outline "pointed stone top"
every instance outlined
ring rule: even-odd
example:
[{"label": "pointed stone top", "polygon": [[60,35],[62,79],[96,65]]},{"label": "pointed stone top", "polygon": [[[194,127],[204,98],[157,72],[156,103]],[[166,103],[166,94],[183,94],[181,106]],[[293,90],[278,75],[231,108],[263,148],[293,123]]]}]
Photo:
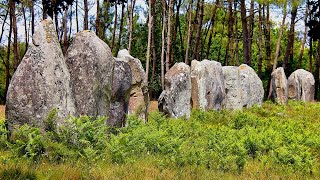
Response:
[{"label": "pointed stone top", "polygon": [[36,32],[34,33],[33,38],[33,45],[38,46],[45,43],[58,43],[57,33],[56,33],[54,24],[51,18],[50,18],[43,20],[39,25],[39,26]]}]

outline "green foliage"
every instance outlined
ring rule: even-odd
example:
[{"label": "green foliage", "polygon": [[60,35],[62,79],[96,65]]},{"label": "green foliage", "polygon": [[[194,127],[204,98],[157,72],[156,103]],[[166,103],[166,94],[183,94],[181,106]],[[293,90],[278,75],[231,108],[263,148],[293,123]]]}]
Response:
[{"label": "green foliage", "polygon": [[20,171],[22,170],[16,167],[13,167],[9,169],[6,169],[0,172],[0,179],[7,180],[14,180],[12,179],[19,180],[33,180],[37,179],[36,176],[35,172],[31,171],[33,170],[29,170],[26,172]]},{"label": "green foliage", "polygon": [[8,138],[7,135],[8,137],[8,132],[5,125],[5,121],[4,120],[0,120],[0,148],[5,148],[7,146],[7,142],[6,144]]}]

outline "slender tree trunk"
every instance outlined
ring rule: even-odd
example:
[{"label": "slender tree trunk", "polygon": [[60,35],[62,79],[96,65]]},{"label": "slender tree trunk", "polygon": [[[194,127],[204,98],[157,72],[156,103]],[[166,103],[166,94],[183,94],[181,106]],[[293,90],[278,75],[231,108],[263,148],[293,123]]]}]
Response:
[{"label": "slender tree trunk", "polygon": [[185,59],[185,63],[189,65],[190,64],[189,59],[189,51],[191,38],[192,18],[192,8],[193,0],[190,1],[192,2],[189,2],[188,11],[188,28],[187,37],[186,50]]},{"label": "slender tree trunk", "polygon": [[172,0],[169,0],[169,5],[168,9],[169,7],[168,17],[168,21],[167,25],[168,23],[167,39],[167,46],[166,61],[166,70],[167,72],[170,68],[170,64],[171,60],[170,62],[171,45],[171,27],[170,22],[171,24],[172,10]]},{"label": "slender tree trunk", "polygon": [[211,29],[209,26],[210,30],[209,38],[208,42],[207,47],[206,59],[209,59],[209,57],[212,41],[214,30],[216,15],[216,11],[220,2],[219,0],[216,0],[216,2],[213,8],[212,12],[211,21],[210,19],[211,25]]},{"label": "slender tree trunk", "polygon": [[84,0],[84,30],[88,30],[89,29],[88,22],[88,1],[86,0]]},{"label": "slender tree trunk", "polygon": [[[226,49],[225,62],[226,66],[228,63],[229,55],[230,55],[230,64],[233,65],[234,65],[234,58],[233,54],[234,49],[233,44],[234,46],[233,33],[233,23],[234,21],[232,9],[232,0],[228,0],[228,43]],[[229,50],[230,50],[230,54],[229,54]]]},{"label": "slender tree trunk", "polygon": [[116,51],[116,53],[120,50],[121,46],[122,33],[123,29],[124,14],[125,5],[123,1],[122,3],[122,7],[121,16],[120,26],[118,38],[118,43]]},{"label": "slender tree trunk", "polygon": [[131,0],[131,2],[129,8],[129,41],[128,50],[130,54],[132,48],[133,34],[133,16],[135,1],[137,0]]},{"label": "slender tree trunk", "polygon": [[313,40],[310,36],[309,45],[310,43],[309,54],[309,72],[313,72]]},{"label": "slender tree trunk", "polygon": [[153,2],[152,1],[154,0],[149,0],[149,10],[148,27],[148,43],[147,47],[146,62],[146,80],[148,83],[149,70],[150,54],[151,41],[152,31],[153,21],[152,10],[153,6]]},{"label": "slender tree trunk", "polygon": [[76,17],[76,29],[78,33],[79,31],[79,25],[78,12],[78,0],[75,0],[76,11],[75,9],[76,13],[75,11]]},{"label": "slender tree trunk", "polygon": [[[221,36],[219,42],[223,42],[222,41],[223,36],[224,37],[225,26],[226,16],[226,12],[223,18],[222,25],[222,31]],[[221,58],[220,58],[222,46],[222,44],[220,43],[219,49],[218,52],[217,61],[220,62]],[[226,61],[224,61],[223,65],[225,66],[226,65]]]},{"label": "slender tree trunk", "polygon": [[[5,72],[6,70],[6,79],[5,94],[7,94],[8,89],[10,82],[10,77],[11,79],[10,72],[10,61],[11,47],[12,28],[13,30],[12,26],[13,26],[12,14],[14,14],[14,13],[11,7],[10,8],[10,25],[8,38],[7,53],[6,62],[5,64],[6,68]],[[12,3],[11,1],[10,3]]]},{"label": "slender tree trunk", "polygon": [[204,0],[199,0],[200,2],[200,13],[198,17],[198,24],[196,36],[195,41],[195,46],[192,59],[196,59],[199,60],[199,51],[198,53],[199,44],[201,37],[201,33],[203,20],[204,12]]},{"label": "slender tree trunk", "polygon": [[320,60],[320,40],[318,40],[318,54],[316,66],[315,75],[314,74],[315,78],[315,99],[318,100],[319,100],[318,94],[319,90],[319,76]]},{"label": "slender tree trunk", "polygon": [[18,46],[18,39],[17,24],[15,12],[15,2],[14,0],[10,0],[11,12],[12,26],[14,39],[13,46],[14,50],[13,48],[14,54],[14,71],[16,70],[19,64],[20,58],[20,56]]},{"label": "slender tree trunk", "polygon": [[109,4],[110,6],[109,0],[103,1],[104,3],[104,7],[105,7],[103,15],[104,21],[102,29],[103,27],[103,39],[106,39],[107,37],[106,30],[110,24],[108,21],[109,9]]},{"label": "slender tree trunk", "polygon": [[302,60],[304,52],[306,40],[307,38],[307,34],[308,28],[306,24],[307,24],[307,22],[309,11],[309,6],[307,3],[306,8],[304,20],[305,24],[305,29],[303,38],[301,46],[300,53],[298,61],[298,67],[297,67],[298,69],[301,68]]},{"label": "slender tree trunk", "polygon": [[[58,16],[58,13],[57,10],[54,14],[54,17],[56,18],[54,18],[56,30],[56,32],[58,36],[59,39],[60,35],[59,37],[60,33],[59,28]],[[61,39],[60,37],[59,42]]]},{"label": "slender tree trunk", "polygon": [[244,64],[249,64],[250,62],[249,49],[248,32],[246,14],[245,0],[241,0],[240,3],[241,1],[241,19],[242,23],[243,37],[243,45],[244,47],[243,46],[244,52]]},{"label": "slender tree trunk", "polygon": [[287,70],[288,62],[289,57],[293,50],[294,36],[294,31],[295,21],[297,13],[297,7],[293,7],[291,14],[291,19],[290,30],[288,38],[288,42],[285,55],[283,63],[283,67],[285,71]]},{"label": "slender tree trunk", "polygon": [[254,26],[254,0],[251,0],[250,7],[249,22],[248,35],[249,33],[248,41],[249,57],[249,63],[247,64],[251,65],[252,63],[252,50],[253,34],[254,28],[253,30]]},{"label": "slender tree trunk", "polygon": [[166,22],[166,5],[165,0],[162,0],[162,43],[161,60],[161,82],[162,90],[164,90],[165,71],[165,38]]},{"label": "slender tree trunk", "polygon": [[112,41],[111,39],[112,43],[111,46],[111,52],[113,50],[114,46],[115,38],[116,34],[117,22],[117,1],[114,6],[115,6],[115,11],[114,20],[114,24],[112,36]]},{"label": "slender tree trunk", "polygon": [[276,47],[275,55],[272,71],[272,73],[275,69],[276,71],[278,59],[281,43],[281,41],[283,33],[283,29],[285,24],[286,16],[287,15],[286,12],[287,12],[286,7],[287,6],[285,2],[284,7],[283,16],[282,23],[280,27],[278,39]]},{"label": "slender tree trunk", "polygon": [[260,41],[258,42],[259,48],[259,53],[258,68],[258,74],[261,79],[262,77],[262,68],[263,56],[262,52],[263,54],[262,43],[262,35],[263,37],[262,30],[262,18],[261,11],[262,7],[261,9],[261,4],[259,4],[259,11],[258,9],[259,16],[259,20],[258,24],[259,34],[258,40]]},{"label": "slender tree trunk", "polygon": [[[154,26],[155,22],[153,19],[152,24],[152,36],[151,40],[152,54],[152,60],[153,64],[152,67],[152,71],[151,80],[153,81],[155,80],[156,64],[157,64],[156,59],[157,61],[156,54],[155,37],[155,30]],[[155,1],[153,0],[153,1],[152,5],[153,4],[152,8],[153,6],[151,13],[152,11],[152,17],[155,17]],[[150,89],[150,96],[153,97],[154,97],[153,94],[153,89]]]},{"label": "slender tree trunk", "polygon": [[35,15],[34,8],[34,4],[33,0],[31,0],[30,4],[31,12],[31,30],[32,36],[34,34],[35,28]]},{"label": "slender tree trunk", "polygon": [[47,18],[47,15],[48,11],[46,3],[43,1],[42,2],[42,18],[43,20]]},{"label": "slender tree trunk", "polygon": [[70,23],[69,28],[68,41],[71,37],[72,31],[72,26],[73,26],[72,22],[73,12],[73,7],[71,4],[70,9],[69,21]]},{"label": "slender tree trunk", "polygon": [[24,3],[22,3],[22,12],[24,23],[25,38],[25,52],[27,51],[28,47],[28,29],[27,24],[26,13],[26,9]]},{"label": "slender tree trunk", "polygon": [[63,24],[63,32],[64,30],[63,37],[63,54],[66,54],[68,46],[67,31],[67,21],[68,9],[68,5],[67,5],[64,13]]},{"label": "slender tree trunk", "polygon": [[96,0],[97,7],[96,20],[96,32],[97,36],[101,38],[100,23],[100,13],[101,15],[100,10],[100,0]]},{"label": "slender tree trunk", "polygon": [[[265,41],[266,55],[267,65],[267,69],[270,71],[272,67],[271,56],[271,31],[270,14],[270,5],[268,1],[267,2],[267,7],[266,5],[267,10],[265,11],[267,11],[267,15],[265,19],[266,28],[265,29]],[[286,2],[285,3],[286,5]]]},{"label": "slender tree trunk", "polygon": [[234,30],[234,34],[236,35],[234,35],[236,47],[235,48],[236,64],[234,65],[239,66],[240,62],[239,53],[239,42],[238,38],[239,40],[238,35],[238,20],[237,5],[237,0],[234,0],[234,25],[235,23]]},{"label": "slender tree trunk", "polygon": [[[7,23],[2,23],[1,27],[0,42],[1,44],[3,36],[5,29],[5,24]],[[9,14],[10,9],[9,11],[7,10],[5,15],[4,18],[3,22],[6,22],[7,20],[7,18]]]}]

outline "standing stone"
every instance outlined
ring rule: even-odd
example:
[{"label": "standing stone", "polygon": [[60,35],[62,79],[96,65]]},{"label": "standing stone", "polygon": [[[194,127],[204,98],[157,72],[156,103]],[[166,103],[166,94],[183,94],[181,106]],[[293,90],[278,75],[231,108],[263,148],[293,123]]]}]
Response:
[{"label": "standing stone", "polygon": [[310,101],[310,102],[314,100],[315,88],[315,82],[314,77],[311,73],[307,71],[302,69],[298,69],[291,74],[288,79],[288,98],[291,99],[306,101]]},{"label": "standing stone", "polygon": [[215,61],[204,60],[201,62],[194,60],[191,63],[191,67],[192,97],[192,104],[193,108],[197,108],[205,110],[213,109],[216,110],[221,110],[223,101],[225,97],[225,93],[224,80],[223,76],[222,67],[220,63]]},{"label": "standing stone", "polygon": [[231,66],[225,66],[221,69],[223,69],[224,81],[225,85],[226,97],[224,103],[224,108],[228,109],[232,109],[234,110],[238,109],[242,109],[243,105],[242,100],[242,92],[240,80],[240,72],[239,67]]},{"label": "standing stone", "polygon": [[159,111],[163,112],[169,115],[174,118],[178,118],[184,116],[188,119],[190,116],[191,106],[190,102],[191,98],[191,82],[190,67],[184,63],[177,63],[166,73],[165,78],[165,90],[161,94],[158,100],[158,105]]},{"label": "standing stone", "polygon": [[239,66],[240,73],[241,89],[242,95],[241,93],[242,101],[242,105],[246,107],[251,107],[255,104],[261,106],[263,100],[264,94],[263,84],[261,80],[253,69],[249,66],[245,64],[243,64]]},{"label": "standing stone", "polygon": [[84,115],[93,116],[108,116],[111,102],[112,79],[114,63],[113,57],[110,49],[107,44],[96,36],[94,32],[86,30],[76,34],[73,41],[67,51],[66,60],[69,71],[70,71],[72,92],[74,94],[76,114],[78,116]]},{"label": "standing stone", "polygon": [[148,89],[148,85],[145,79],[146,74],[141,63],[139,59],[132,57],[126,49],[123,49],[118,52],[117,58],[122,59],[122,61],[126,61],[129,65],[131,70],[132,76],[132,85],[130,94],[129,113],[130,114],[135,114],[140,118],[147,122],[148,113],[149,97]]},{"label": "standing stone", "polygon": [[51,19],[41,21],[38,29],[33,36],[33,40],[21,62],[12,78],[7,95],[6,114],[9,130],[12,131],[14,126],[26,124],[37,127],[43,130],[47,127],[44,121],[50,111],[54,109],[58,110],[57,113],[57,125],[63,124],[65,118],[74,113],[74,104],[71,96],[70,79],[70,75],[66,66],[53,23]]},{"label": "standing stone", "polygon": [[120,127],[124,127],[126,123],[126,116],[128,112],[129,101],[130,99],[130,94],[132,79],[132,75],[130,67],[128,63],[119,59],[115,58],[115,61],[114,72],[112,90],[111,99],[111,103],[110,114],[107,123],[112,126]]},{"label": "standing stone", "polygon": [[287,79],[283,68],[282,67],[278,67],[271,75],[272,81],[272,98],[276,103],[283,104],[287,104],[288,100],[288,92]]}]

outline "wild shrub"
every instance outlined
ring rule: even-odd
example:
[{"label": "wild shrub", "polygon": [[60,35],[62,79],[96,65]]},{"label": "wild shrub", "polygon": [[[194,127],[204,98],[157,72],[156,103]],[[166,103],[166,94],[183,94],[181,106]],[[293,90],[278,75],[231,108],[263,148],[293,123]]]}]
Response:
[{"label": "wild shrub", "polygon": [[4,120],[0,120],[0,148],[6,148],[7,146],[8,132],[6,127],[5,122]]}]

